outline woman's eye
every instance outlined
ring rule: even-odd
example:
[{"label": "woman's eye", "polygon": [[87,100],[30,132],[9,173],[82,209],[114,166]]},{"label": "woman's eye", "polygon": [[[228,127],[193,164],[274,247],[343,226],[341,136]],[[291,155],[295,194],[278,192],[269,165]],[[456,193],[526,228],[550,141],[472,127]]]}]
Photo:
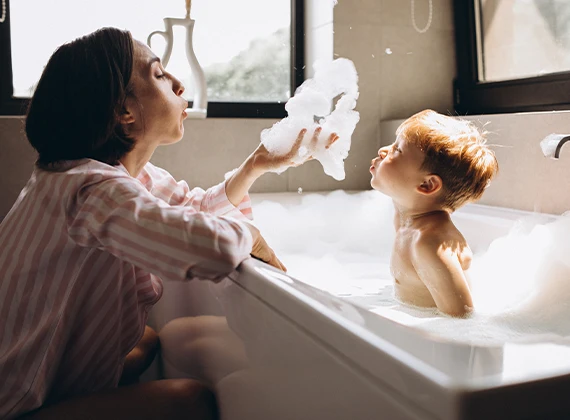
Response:
[{"label": "woman's eye", "polygon": [[162,74],[159,74],[155,77],[159,78],[161,78],[165,77],[165,75],[163,72]]}]

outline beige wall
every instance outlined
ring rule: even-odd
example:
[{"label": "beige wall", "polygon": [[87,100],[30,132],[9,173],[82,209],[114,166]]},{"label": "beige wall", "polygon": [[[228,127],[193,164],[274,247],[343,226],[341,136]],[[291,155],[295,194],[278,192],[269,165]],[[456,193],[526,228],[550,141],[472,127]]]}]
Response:
[{"label": "beige wall", "polygon": [[[360,79],[360,96],[357,109],[362,115],[353,135],[351,152],[345,162],[346,180],[339,182],[325,175],[319,162],[311,162],[301,167],[289,170],[281,175],[268,174],[258,181],[252,191],[295,191],[300,187],[306,190],[365,189],[369,187],[369,161],[380,145],[379,121],[388,119],[405,117],[421,109],[428,107],[444,112],[452,108],[452,81],[455,71],[451,0],[433,0],[433,24],[426,34],[419,34],[412,28],[410,0],[340,0],[334,10],[334,54],[354,60]],[[177,177],[186,179],[191,185],[206,187],[221,180],[225,172],[237,166],[258,145],[260,130],[271,127],[275,120],[250,119],[208,119],[204,121],[185,121],[186,134],[180,143],[157,151],[152,161],[170,171]],[[5,215],[28,178],[33,165],[34,155],[21,133],[22,118],[0,118],[0,218]],[[427,23],[428,10],[427,1],[416,1],[418,27]],[[322,31],[326,25],[308,25],[314,31]],[[386,48],[391,48],[392,54],[386,54]]]}]

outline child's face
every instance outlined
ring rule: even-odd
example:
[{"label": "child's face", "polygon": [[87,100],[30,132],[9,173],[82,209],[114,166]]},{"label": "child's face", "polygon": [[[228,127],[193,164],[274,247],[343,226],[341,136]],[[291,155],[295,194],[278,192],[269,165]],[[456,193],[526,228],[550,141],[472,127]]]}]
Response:
[{"label": "child's face", "polygon": [[184,132],[183,121],[186,117],[185,109],[188,105],[187,100],[181,96],[184,91],[184,87],[179,80],[165,70],[156,55],[142,42],[134,41],[134,66],[131,80],[135,99],[127,98],[126,109],[134,116],[134,123],[130,124],[129,133],[135,137],[138,143],[143,138],[158,145],[175,143],[180,140]]},{"label": "child's face", "polygon": [[378,157],[374,158],[371,163],[370,171],[372,175],[371,186],[375,189],[382,192],[396,200],[404,199],[413,195],[423,181],[425,173],[420,169],[424,161],[425,155],[417,146],[409,143],[401,137],[398,137],[392,145],[381,148],[378,152]]}]

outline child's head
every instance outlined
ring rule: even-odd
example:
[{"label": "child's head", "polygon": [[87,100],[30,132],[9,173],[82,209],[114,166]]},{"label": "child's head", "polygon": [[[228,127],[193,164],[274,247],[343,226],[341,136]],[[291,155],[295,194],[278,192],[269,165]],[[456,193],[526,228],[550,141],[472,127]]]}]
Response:
[{"label": "child's head", "polygon": [[[471,122],[442,115],[430,110],[425,110],[414,115],[402,123],[396,131],[397,139],[394,144],[400,149],[405,145],[409,149],[406,158],[410,162],[410,154],[415,161],[419,178],[418,192],[432,193],[440,207],[453,211],[468,202],[478,200],[498,170],[498,164],[495,155],[485,144],[485,137]],[[382,160],[382,153],[388,153],[380,149],[380,159]],[[376,188],[373,178],[372,185]],[[391,158],[397,160],[397,156]]]},{"label": "child's head", "polygon": [[183,133],[184,110],[188,102],[180,96],[184,90],[180,82],[162,68],[160,61],[143,43],[134,40],[129,32],[113,28],[104,28],[65,44],[58,48],[49,60],[42,74],[30,103],[26,120],[26,133],[29,141],[39,154],[37,164],[44,166],[66,160],[90,158],[114,165],[137,145],[142,147],[141,138],[152,138],[156,144],[164,144],[179,140]]}]

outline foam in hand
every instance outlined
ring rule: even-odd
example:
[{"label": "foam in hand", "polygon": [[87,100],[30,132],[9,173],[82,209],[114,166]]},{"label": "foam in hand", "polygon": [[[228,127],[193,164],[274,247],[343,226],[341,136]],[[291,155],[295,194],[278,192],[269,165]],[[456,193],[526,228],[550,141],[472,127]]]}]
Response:
[{"label": "foam in hand", "polygon": [[[359,113],[354,110],[358,96],[358,76],[353,62],[345,58],[339,58],[329,62],[318,62],[315,66],[316,71],[314,78],[306,80],[296,91],[294,96],[285,105],[288,116],[261,133],[261,141],[270,153],[277,155],[284,155],[290,151],[299,133],[303,128],[307,129],[299,152],[293,157],[292,162],[299,164],[306,160],[309,153],[322,164],[325,173],[337,180],[345,179],[344,162],[350,149],[352,134],[359,119]],[[311,153],[307,147],[315,130],[319,126],[323,127],[317,144],[317,149]],[[340,138],[326,150],[326,145],[330,136],[334,131]],[[338,95],[342,95],[337,101],[333,111],[331,112],[332,102]],[[287,166],[274,170],[279,173],[286,170]]]}]

